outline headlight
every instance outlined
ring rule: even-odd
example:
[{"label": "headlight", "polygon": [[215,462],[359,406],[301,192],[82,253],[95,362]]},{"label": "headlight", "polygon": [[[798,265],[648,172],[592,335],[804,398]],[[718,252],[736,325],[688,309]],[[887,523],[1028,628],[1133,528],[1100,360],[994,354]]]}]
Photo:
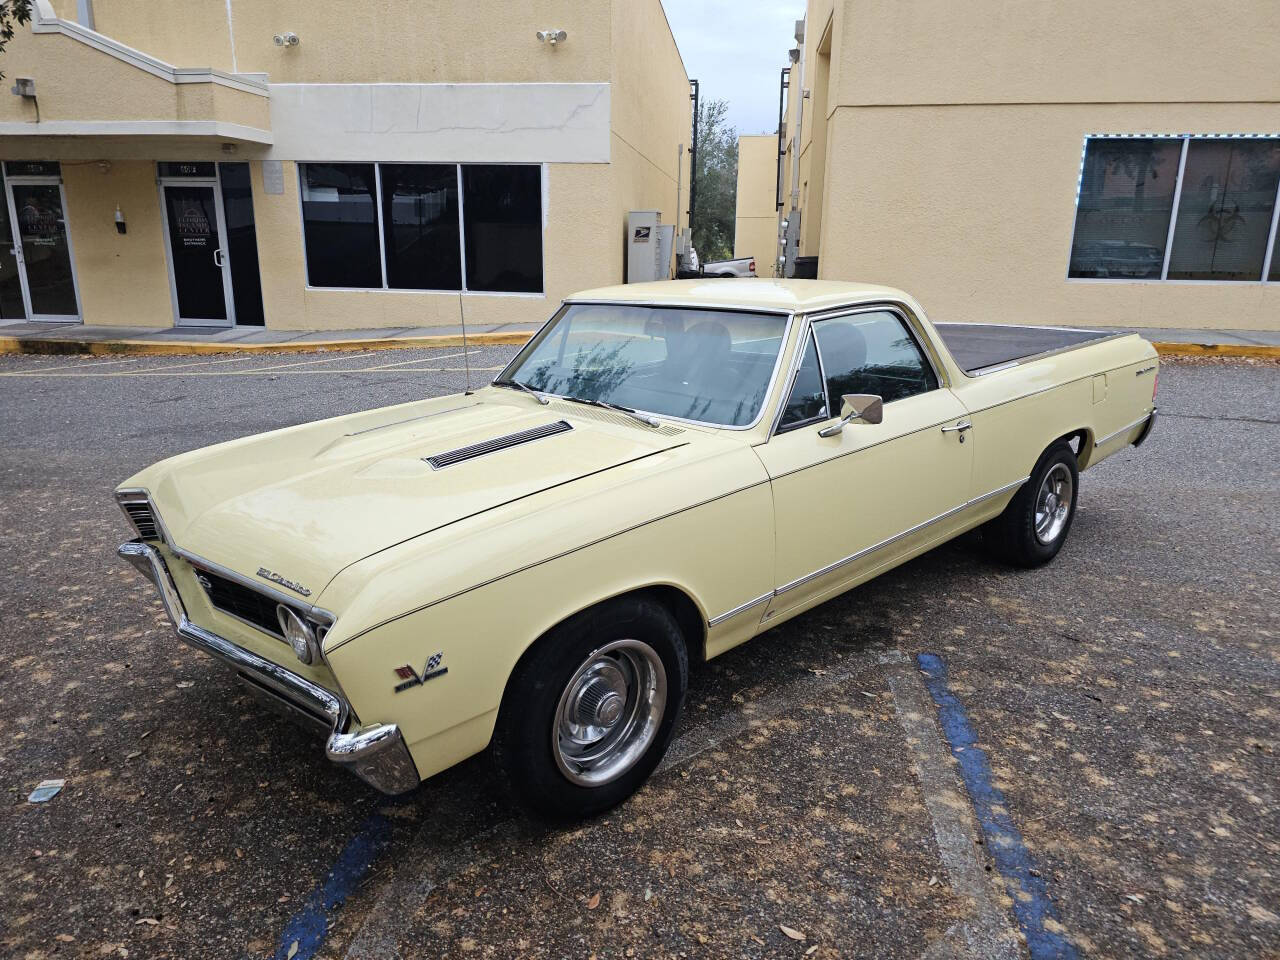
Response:
[{"label": "headlight", "polygon": [[312,626],[291,608],[280,603],[277,607],[277,616],[283,633],[299,660],[304,664],[311,665],[316,658],[317,638]]}]

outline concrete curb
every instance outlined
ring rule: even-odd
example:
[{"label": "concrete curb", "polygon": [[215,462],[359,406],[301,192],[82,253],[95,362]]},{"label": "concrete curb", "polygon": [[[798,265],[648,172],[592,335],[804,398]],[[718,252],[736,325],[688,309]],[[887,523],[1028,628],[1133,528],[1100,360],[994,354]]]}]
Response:
[{"label": "concrete curb", "polygon": [[[450,348],[463,346],[463,338],[456,334],[413,337],[358,339],[327,341],[291,341],[276,343],[244,343],[173,340],[167,341],[119,340],[97,341],[11,337],[0,336],[0,355],[32,354],[37,355],[203,355],[236,353],[269,355],[313,352],[368,351],[420,348]],[[1166,356],[1213,356],[1235,358],[1280,359],[1280,345],[1212,344],[1152,341],[1159,354]],[[467,343],[490,345],[524,345],[535,330],[496,333],[488,332],[468,335]]]},{"label": "concrete curb", "polygon": [[[460,347],[464,343],[461,335],[450,334],[434,336],[316,341],[289,341],[277,343],[245,343],[173,340],[169,341],[124,340],[90,341],[67,339],[49,339],[0,336],[0,355],[30,354],[51,355],[195,355],[240,353],[251,355],[345,351],[350,352],[400,349]],[[467,343],[474,345],[524,345],[535,330],[468,334]]]}]

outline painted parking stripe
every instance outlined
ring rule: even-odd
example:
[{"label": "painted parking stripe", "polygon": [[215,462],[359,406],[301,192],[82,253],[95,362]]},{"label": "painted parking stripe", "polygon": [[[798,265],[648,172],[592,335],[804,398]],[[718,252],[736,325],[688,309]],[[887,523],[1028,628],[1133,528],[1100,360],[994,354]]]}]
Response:
[{"label": "painted parking stripe", "polygon": [[887,651],[879,657],[893,700],[895,713],[905,736],[905,744],[912,754],[915,772],[930,820],[942,865],[952,890],[971,905],[965,917],[935,941],[923,955],[924,960],[1018,960],[1023,956],[1010,915],[997,900],[998,890],[991,882],[988,865],[974,841],[979,836],[973,808],[934,718],[935,707],[912,661],[897,649]]},{"label": "painted parking stripe", "polygon": [[1004,795],[994,784],[988,757],[980,747],[964,706],[948,685],[946,664],[937,654],[921,653],[916,659],[928,691],[938,711],[938,719],[971,800],[989,852],[1005,882],[1013,903],[1014,916],[1024,936],[1032,960],[1075,960],[1077,955],[1072,945],[1063,937],[1047,928],[1046,922],[1059,923],[1044,879],[1039,874],[1019,830],[1008,812]]},{"label": "painted parking stripe", "polygon": [[381,813],[375,812],[364,821],[344,847],[325,880],[316,887],[286,925],[274,955],[274,960],[310,960],[324,943],[331,917],[358,887],[372,864],[390,842],[392,835],[391,821]]}]

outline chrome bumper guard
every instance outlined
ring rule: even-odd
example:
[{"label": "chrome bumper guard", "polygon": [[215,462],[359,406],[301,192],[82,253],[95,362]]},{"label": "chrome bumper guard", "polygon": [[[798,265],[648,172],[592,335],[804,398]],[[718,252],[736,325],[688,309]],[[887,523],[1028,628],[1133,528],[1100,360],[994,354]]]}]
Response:
[{"label": "chrome bumper guard", "polygon": [[344,766],[379,791],[389,794],[403,793],[416,787],[421,781],[398,726],[394,724],[375,724],[356,729],[354,715],[344,698],[191,622],[163,558],[155,548],[139,540],[122,543],[117,554],[150,580],[158,589],[163,605],[181,640],[217,658],[256,684],[266,688],[306,714],[326,718],[330,731],[326,745],[326,754],[330,760]]}]

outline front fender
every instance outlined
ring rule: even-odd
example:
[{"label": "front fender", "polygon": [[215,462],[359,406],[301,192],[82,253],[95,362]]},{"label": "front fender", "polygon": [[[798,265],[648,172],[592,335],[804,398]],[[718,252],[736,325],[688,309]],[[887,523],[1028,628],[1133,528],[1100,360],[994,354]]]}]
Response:
[{"label": "front fender", "polygon": [[[704,623],[771,588],[773,559],[772,501],[768,483],[760,482],[624,531],[484,583],[382,623],[326,651],[327,659],[358,715],[400,726],[421,775],[425,778],[485,748],[490,739],[510,672],[529,645],[568,617],[606,599],[646,587],[669,586],[685,592],[700,610]],[[755,632],[760,610],[717,624],[715,636],[723,649],[725,636],[744,640]]]}]

